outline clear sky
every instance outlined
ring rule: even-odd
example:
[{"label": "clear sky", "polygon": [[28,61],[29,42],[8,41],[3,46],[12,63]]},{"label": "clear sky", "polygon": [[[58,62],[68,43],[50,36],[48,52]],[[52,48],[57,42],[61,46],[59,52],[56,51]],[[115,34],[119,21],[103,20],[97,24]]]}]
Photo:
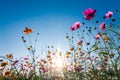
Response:
[{"label": "clear sky", "polygon": [[16,57],[19,57],[28,54],[23,43],[22,42],[21,36],[25,35],[23,34],[23,30],[26,25],[27,25],[32,28],[33,28],[34,31],[31,37],[33,41],[37,32],[40,33],[38,40],[37,46],[38,54],[40,53],[39,50],[41,50],[41,46],[50,45],[54,45],[61,48],[63,50],[67,48],[68,47],[68,43],[65,37],[67,32],[69,32],[69,29],[72,24],[76,21],[84,22],[82,21],[84,21],[83,14],[82,14],[84,10],[88,8],[92,8],[97,10],[97,15],[103,15],[109,10],[113,10],[120,9],[120,0],[0,0],[0,55],[5,55],[9,53],[14,53]]}]

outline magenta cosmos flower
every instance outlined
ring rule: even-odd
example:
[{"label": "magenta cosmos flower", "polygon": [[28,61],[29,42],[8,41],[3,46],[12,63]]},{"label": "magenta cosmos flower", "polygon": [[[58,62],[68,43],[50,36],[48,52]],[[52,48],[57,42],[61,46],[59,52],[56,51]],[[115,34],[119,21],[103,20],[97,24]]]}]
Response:
[{"label": "magenta cosmos flower", "polygon": [[22,57],[25,59],[23,60],[28,60],[30,59],[26,56]]},{"label": "magenta cosmos flower", "polygon": [[106,23],[102,22],[100,26],[101,31],[102,30],[106,30]]},{"label": "magenta cosmos flower", "polygon": [[99,32],[95,37],[96,40],[100,39],[102,37]]},{"label": "magenta cosmos flower", "polygon": [[108,19],[112,17],[113,16],[113,12],[112,11],[108,11],[106,14],[106,19]]},{"label": "magenta cosmos flower", "polygon": [[79,27],[80,29],[81,23],[79,22],[75,22],[71,28],[70,27],[71,31],[77,30]]},{"label": "magenta cosmos flower", "polygon": [[89,8],[83,12],[84,16],[86,20],[90,20],[95,16],[96,10],[92,9],[93,8]]}]

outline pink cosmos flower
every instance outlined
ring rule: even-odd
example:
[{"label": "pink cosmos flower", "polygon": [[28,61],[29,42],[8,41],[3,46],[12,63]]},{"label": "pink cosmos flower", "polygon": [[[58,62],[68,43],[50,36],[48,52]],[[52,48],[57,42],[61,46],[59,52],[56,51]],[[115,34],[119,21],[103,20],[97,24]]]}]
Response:
[{"label": "pink cosmos flower", "polygon": [[80,28],[81,25],[80,22],[75,22],[71,28],[70,27],[71,31],[78,30],[76,29]]},{"label": "pink cosmos flower", "polygon": [[101,65],[99,65],[98,68],[98,70],[103,70],[103,66]]},{"label": "pink cosmos flower", "polygon": [[82,52],[81,51],[81,55],[84,55],[86,53]]},{"label": "pink cosmos flower", "polygon": [[96,40],[100,39],[101,37],[98,33],[95,37]]},{"label": "pink cosmos flower", "polygon": [[30,59],[26,56],[22,57],[25,59],[23,60],[28,60]]},{"label": "pink cosmos flower", "polygon": [[72,68],[68,66],[67,69],[70,73],[72,70]]},{"label": "pink cosmos flower", "polygon": [[108,19],[112,17],[113,16],[113,12],[112,11],[108,11],[106,14],[106,19]]},{"label": "pink cosmos flower", "polygon": [[76,72],[81,72],[79,71],[83,70],[83,68],[77,67],[74,68]]},{"label": "pink cosmos flower", "polygon": [[96,10],[92,9],[93,8],[89,8],[83,12],[84,16],[86,20],[90,20],[95,16]]},{"label": "pink cosmos flower", "polygon": [[81,68],[77,67],[73,68],[75,69],[75,71],[79,72]]},{"label": "pink cosmos flower", "polygon": [[90,57],[86,57],[86,59],[90,59]]},{"label": "pink cosmos flower", "polygon": [[102,30],[106,30],[106,23],[102,22],[100,26],[101,31]]},{"label": "pink cosmos flower", "polygon": [[44,73],[49,71],[48,70],[48,69],[43,67],[42,69]]}]

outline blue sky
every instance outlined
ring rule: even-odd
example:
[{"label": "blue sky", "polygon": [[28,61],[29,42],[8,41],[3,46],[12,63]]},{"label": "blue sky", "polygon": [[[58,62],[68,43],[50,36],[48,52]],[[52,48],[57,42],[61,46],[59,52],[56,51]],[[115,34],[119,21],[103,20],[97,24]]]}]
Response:
[{"label": "blue sky", "polygon": [[109,10],[113,10],[120,9],[119,2],[120,4],[120,1],[118,0],[0,0],[0,55],[5,55],[9,53],[14,53],[14,55],[18,57],[29,54],[25,48],[24,44],[22,43],[21,36],[25,35],[23,34],[23,30],[26,25],[27,26],[32,27],[34,31],[31,37],[33,41],[37,32],[40,33],[38,40],[37,46],[38,54],[40,53],[39,51],[41,48],[41,46],[50,45],[54,45],[61,48],[61,50],[67,49],[68,45],[67,46],[68,43],[65,37],[67,32],[69,32],[69,29],[72,24],[76,21],[84,22],[82,21],[84,21],[83,14],[82,14],[84,10],[91,7],[92,8],[97,10],[97,15],[102,16]]}]

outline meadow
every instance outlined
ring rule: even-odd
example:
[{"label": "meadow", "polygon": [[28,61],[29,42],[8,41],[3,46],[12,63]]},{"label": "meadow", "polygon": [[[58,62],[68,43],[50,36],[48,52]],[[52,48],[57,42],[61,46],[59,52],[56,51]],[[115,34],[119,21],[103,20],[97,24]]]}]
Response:
[{"label": "meadow", "polygon": [[[70,31],[70,33],[66,33],[66,39],[68,40],[68,44],[69,48],[65,53],[56,49],[56,47],[47,45],[49,46],[43,51],[45,52],[36,57],[36,46],[39,34],[38,32],[34,41],[35,42],[31,42],[31,37],[30,37],[33,31],[33,29],[29,27],[24,27],[26,28],[22,31],[26,37],[22,36],[22,40],[24,44],[26,49],[28,50],[29,56],[25,56],[20,58],[16,60],[14,54],[8,54],[4,56],[0,56],[0,80],[120,80],[120,23],[120,15],[119,10],[110,11],[106,11],[106,12],[98,21],[97,16],[97,10],[90,8],[89,8],[84,11],[83,12],[83,16],[86,21],[84,22],[80,21],[76,21],[70,28],[68,31]],[[42,54],[44,54],[45,58],[41,58]]]}]

